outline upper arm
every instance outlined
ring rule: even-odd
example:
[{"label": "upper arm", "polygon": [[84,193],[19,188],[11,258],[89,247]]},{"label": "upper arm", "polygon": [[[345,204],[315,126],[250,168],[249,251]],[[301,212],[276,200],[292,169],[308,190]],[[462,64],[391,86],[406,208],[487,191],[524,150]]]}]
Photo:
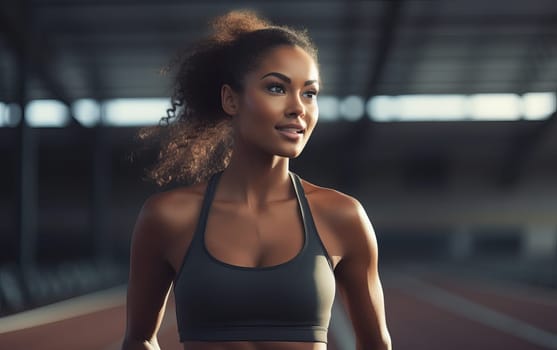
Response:
[{"label": "upper arm", "polygon": [[160,326],[174,273],[173,269],[164,257],[165,232],[168,228],[163,219],[163,209],[159,200],[151,198],[144,205],[139,215],[133,231],[131,248],[130,267],[127,296],[127,310],[126,343],[147,343],[158,349],[156,334]]},{"label": "upper arm", "polygon": [[349,207],[342,223],[343,230],[342,234],[345,247],[345,254],[335,270],[338,288],[344,304],[351,318],[357,340],[358,349],[390,349],[390,336],[386,324],[383,293],[378,271],[378,254],[376,237],[371,223],[360,203],[352,198],[347,205]]}]

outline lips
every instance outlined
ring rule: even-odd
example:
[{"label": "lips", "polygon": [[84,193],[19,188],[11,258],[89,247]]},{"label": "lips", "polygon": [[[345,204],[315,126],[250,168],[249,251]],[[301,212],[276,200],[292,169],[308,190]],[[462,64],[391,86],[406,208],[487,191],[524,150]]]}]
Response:
[{"label": "lips", "polygon": [[299,129],[289,128],[278,128],[276,129],[282,132],[296,134],[303,134],[303,130]]},{"label": "lips", "polygon": [[276,129],[280,131],[285,133],[298,134],[303,134],[305,131],[305,127],[299,124],[288,124],[286,125],[281,125],[276,127]]},{"label": "lips", "polygon": [[294,141],[296,142],[302,139],[305,131],[305,127],[299,124],[288,124],[286,125],[282,125],[276,126],[276,128],[281,135],[285,138],[290,141]]}]

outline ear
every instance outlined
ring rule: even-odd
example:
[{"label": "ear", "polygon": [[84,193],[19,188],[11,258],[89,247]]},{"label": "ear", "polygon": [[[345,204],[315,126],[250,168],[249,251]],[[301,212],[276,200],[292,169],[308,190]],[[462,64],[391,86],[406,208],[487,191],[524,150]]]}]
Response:
[{"label": "ear", "polygon": [[239,96],[237,92],[233,90],[231,86],[227,84],[223,84],[221,88],[221,101],[222,107],[225,113],[231,116],[237,115],[239,107]]}]

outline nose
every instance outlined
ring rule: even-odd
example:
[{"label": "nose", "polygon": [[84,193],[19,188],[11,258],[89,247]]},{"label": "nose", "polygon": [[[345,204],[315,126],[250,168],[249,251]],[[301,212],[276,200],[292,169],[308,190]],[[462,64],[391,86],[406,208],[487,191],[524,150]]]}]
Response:
[{"label": "nose", "polygon": [[289,99],[289,100],[286,112],[286,115],[291,118],[304,117],[306,112],[306,109],[300,96],[294,94],[293,93]]}]

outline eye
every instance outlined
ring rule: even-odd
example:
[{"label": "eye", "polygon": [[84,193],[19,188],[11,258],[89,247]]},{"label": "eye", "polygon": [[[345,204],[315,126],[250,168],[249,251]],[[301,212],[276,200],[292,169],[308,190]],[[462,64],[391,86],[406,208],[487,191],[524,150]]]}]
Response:
[{"label": "eye", "polygon": [[267,90],[270,92],[278,94],[284,94],[285,92],[283,85],[274,83],[267,86]]},{"label": "eye", "polygon": [[304,92],[304,96],[309,97],[307,98],[315,99],[317,97],[318,93],[318,92],[314,90],[311,90]]}]

